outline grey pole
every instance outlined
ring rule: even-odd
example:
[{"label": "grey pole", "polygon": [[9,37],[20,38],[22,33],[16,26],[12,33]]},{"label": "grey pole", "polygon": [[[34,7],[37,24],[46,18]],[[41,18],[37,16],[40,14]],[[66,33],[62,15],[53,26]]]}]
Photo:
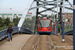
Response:
[{"label": "grey pole", "polygon": [[[34,32],[36,35],[36,30],[38,30],[37,23],[38,25],[38,14],[39,8],[37,8],[36,11],[36,20],[35,25]],[[37,7],[39,3],[40,2],[37,2]]]},{"label": "grey pole", "polygon": [[[60,34],[62,34],[62,8],[60,6],[60,32],[61,30]],[[59,4],[62,5],[64,3],[62,2]]]},{"label": "grey pole", "polygon": [[63,31],[62,38],[62,42],[65,42],[64,33],[64,28],[65,16],[64,7],[65,9],[65,0],[63,0],[63,25],[62,23]]},{"label": "grey pole", "polygon": [[73,0],[73,8],[74,6],[73,11],[73,50],[75,50],[75,0]]},{"label": "grey pole", "polygon": [[[55,33],[55,12],[54,13],[54,35]],[[55,6],[54,9],[55,10]]]},{"label": "grey pole", "polygon": [[58,0],[57,1],[57,36],[58,34]]}]

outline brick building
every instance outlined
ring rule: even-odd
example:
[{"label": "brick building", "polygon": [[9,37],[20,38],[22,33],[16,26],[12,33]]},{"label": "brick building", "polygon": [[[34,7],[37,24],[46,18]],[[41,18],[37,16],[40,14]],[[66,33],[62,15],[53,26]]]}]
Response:
[{"label": "brick building", "polygon": [[73,25],[73,13],[65,13],[65,25],[69,24]]}]

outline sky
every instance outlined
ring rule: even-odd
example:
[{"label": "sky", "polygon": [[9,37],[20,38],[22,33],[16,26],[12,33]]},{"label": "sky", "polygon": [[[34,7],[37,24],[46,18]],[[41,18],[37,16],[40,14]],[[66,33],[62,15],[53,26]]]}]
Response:
[{"label": "sky", "polygon": [[[31,0],[0,0],[0,13],[23,13],[27,7],[30,1]],[[73,0],[68,0],[72,3],[73,3]],[[12,8],[11,10],[10,12],[10,8]]]},{"label": "sky", "polygon": [[25,9],[26,8],[29,1],[30,0],[0,0],[0,13],[10,13],[10,8],[12,8],[11,11],[13,13],[23,13]]}]

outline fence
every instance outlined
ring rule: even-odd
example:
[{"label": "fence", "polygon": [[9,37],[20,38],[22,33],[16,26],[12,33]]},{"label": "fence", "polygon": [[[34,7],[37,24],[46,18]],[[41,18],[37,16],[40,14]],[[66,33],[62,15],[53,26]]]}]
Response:
[{"label": "fence", "polygon": [[[21,30],[19,32],[18,27],[12,27],[13,29],[13,34],[21,32],[34,34],[33,32],[28,29],[21,27]],[[3,29],[5,30],[0,31],[0,40],[1,40],[6,37],[8,36],[6,35],[7,29]]]}]

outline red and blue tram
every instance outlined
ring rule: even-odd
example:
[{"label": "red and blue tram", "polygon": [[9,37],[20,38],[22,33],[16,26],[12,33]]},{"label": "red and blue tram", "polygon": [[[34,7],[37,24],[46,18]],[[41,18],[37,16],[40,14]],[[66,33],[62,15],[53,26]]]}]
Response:
[{"label": "red and blue tram", "polygon": [[52,30],[52,19],[51,18],[43,17],[44,18],[39,18],[38,21],[38,33],[41,34],[45,34],[43,33],[47,34],[51,34]]}]

